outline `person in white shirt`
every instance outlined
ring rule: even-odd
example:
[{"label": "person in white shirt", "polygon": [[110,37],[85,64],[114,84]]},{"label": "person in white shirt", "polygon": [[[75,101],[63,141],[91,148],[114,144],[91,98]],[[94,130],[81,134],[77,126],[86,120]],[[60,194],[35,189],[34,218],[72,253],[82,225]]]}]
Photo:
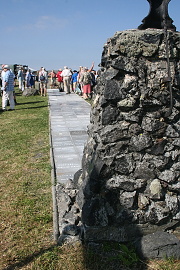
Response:
[{"label": "person in white shirt", "polygon": [[72,73],[71,72],[68,68],[69,67],[65,66],[64,69],[61,74],[61,77],[63,77],[64,91],[67,93],[65,94],[70,94],[70,85]]},{"label": "person in white shirt", "polygon": [[2,86],[3,84],[5,74],[4,67],[5,65],[3,63],[2,68],[1,74]]},{"label": "person in white shirt", "polygon": [[4,65],[3,68],[4,74],[3,72],[2,83],[2,88],[3,92],[2,101],[2,110],[5,111],[7,106],[9,100],[10,106],[10,110],[14,110],[15,105],[14,94],[14,73],[11,71],[9,66],[8,65]]},{"label": "person in white shirt", "polygon": [[18,72],[17,76],[19,83],[19,89],[22,91],[24,91],[24,73],[23,68],[20,68]]}]

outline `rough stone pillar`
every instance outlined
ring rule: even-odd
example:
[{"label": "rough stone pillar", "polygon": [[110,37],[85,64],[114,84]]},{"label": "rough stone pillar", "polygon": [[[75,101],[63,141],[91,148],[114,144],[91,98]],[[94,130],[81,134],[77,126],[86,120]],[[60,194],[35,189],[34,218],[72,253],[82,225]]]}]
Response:
[{"label": "rough stone pillar", "polygon": [[91,116],[91,123],[89,127],[89,138],[84,151],[83,162],[83,183],[84,201],[80,203],[83,207],[82,212],[82,220],[85,230],[85,240],[92,241],[112,240],[122,242],[131,241],[136,237],[159,231],[165,231],[179,226],[180,216],[180,136],[180,92],[180,33],[169,31],[168,41],[170,54],[170,67],[172,80],[173,98],[172,114],[167,118],[170,104],[170,94],[168,84],[165,79],[167,75],[167,61],[166,48],[163,30],[133,30],[118,32],[108,40],[104,47],[101,64],[102,68],[96,89],[96,95],[93,105]]}]

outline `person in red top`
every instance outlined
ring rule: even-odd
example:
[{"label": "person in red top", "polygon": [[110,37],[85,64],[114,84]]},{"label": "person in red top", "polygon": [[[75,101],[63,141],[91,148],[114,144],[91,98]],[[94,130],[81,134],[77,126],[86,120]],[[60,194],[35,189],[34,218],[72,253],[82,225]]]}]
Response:
[{"label": "person in red top", "polygon": [[58,82],[59,87],[59,91],[62,92],[64,91],[63,78],[62,76],[61,78],[62,69],[59,69],[59,70],[56,75]]}]

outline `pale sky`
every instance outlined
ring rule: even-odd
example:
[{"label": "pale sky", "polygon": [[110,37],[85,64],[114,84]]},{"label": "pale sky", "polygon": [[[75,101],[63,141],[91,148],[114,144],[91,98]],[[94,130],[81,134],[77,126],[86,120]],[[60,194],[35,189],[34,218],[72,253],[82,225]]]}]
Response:
[{"label": "pale sky", "polygon": [[[76,0],[5,0],[7,1],[0,0],[1,37],[0,48],[1,55],[0,60],[0,64],[23,64],[35,69],[39,69],[42,65],[47,69],[57,69],[62,68],[66,65],[73,69],[77,69],[81,66],[86,66],[90,67],[92,62],[95,61],[95,69],[97,69],[100,62],[103,46],[106,42],[108,38],[112,37],[116,31],[121,31],[129,29],[136,29],[141,23],[142,19],[148,15],[149,11],[149,4],[147,0]],[[169,15],[174,21],[177,31],[180,31],[180,0],[172,0],[169,4]]]}]

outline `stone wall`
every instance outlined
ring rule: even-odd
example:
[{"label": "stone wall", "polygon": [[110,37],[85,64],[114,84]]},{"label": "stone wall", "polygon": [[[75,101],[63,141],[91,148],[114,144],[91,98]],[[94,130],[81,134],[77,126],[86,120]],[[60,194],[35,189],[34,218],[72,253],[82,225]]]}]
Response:
[{"label": "stone wall", "polygon": [[170,67],[172,80],[173,96],[173,105],[172,114],[167,118],[170,105],[170,94],[168,83],[162,83],[167,76],[167,60],[164,34],[163,30],[148,30],[144,31],[130,30],[117,33],[107,41],[102,54],[102,69],[96,89],[96,94],[91,115],[91,124],[89,128],[89,138],[84,151],[83,164],[83,179],[84,199],[82,216],[85,227],[85,239],[103,240],[108,239],[122,241],[130,240],[138,235],[142,235],[160,230],[167,230],[178,224],[180,217],[180,181],[179,177],[180,167],[179,147],[180,143],[179,133],[180,129],[179,111],[180,107],[180,33],[169,32]]},{"label": "stone wall", "polygon": [[[180,160],[179,153],[180,140],[179,136],[180,128],[179,110],[180,106],[180,33],[169,31],[168,38],[170,55],[170,67],[172,80],[173,100],[173,107],[170,116],[170,89],[164,79],[168,76],[167,69],[166,45],[163,30],[130,30],[117,33],[106,42],[102,55],[101,68],[91,113],[91,122],[88,130],[89,136],[84,151],[82,163],[82,172],[78,172],[75,176],[74,181],[70,181],[66,187],[57,186],[58,195],[59,219],[61,240],[68,235],[68,239],[79,234],[78,230],[84,233],[84,240],[97,242],[107,240],[123,242],[131,241],[141,236],[157,232],[172,231],[179,228],[180,214]],[[63,203],[67,206],[62,207]]]}]

